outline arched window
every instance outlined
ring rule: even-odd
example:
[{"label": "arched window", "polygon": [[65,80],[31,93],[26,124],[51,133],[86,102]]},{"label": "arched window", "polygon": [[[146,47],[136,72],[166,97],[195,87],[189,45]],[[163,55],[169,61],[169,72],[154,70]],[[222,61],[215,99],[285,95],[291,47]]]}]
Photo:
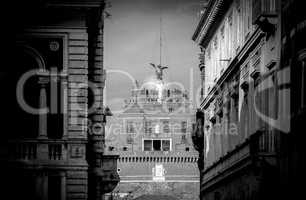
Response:
[{"label": "arched window", "polygon": [[5,114],[14,116],[14,120],[8,120],[7,127],[14,127],[14,131],[10,131],[10,135],[14,138],[31,138],[42,137],[56,139],[62,138],[64,131],[64,95],[65,85],[60,74],[64,64],[63,57],[63,38],[36,38],[30,41],[24,41],[16,45],[14,53],[15,59],[9,70],[8,75],[9,79],[3,82],[9,85],[6,103],[1,105],[6,105],[8,108]]},{"label": "arched window", "polygon": [[[36,110],[40,108],[40,92],[39,77],[35,74],[27,76],[25,75],[32,70],[37,70],[45,68],[45,63],[41,55],[34,48],[27,46],[21,46],[17,45],[15,50],[14,55],[16,59],[13,62],[13,64],[8,71],[6,79],[3,84],[8,88],[5,91],[6,97],[5,95],[6,100],[5,104],[1,104],[2,108],[1,109],[5,114],[7,118],[4,124],[7,125],[10,131],[9,138],[36,138],[39,134],[39,115],[28,108],[32,108]],[[19,104],[22,100],[25,104]],[[10,118],[7,116],[14,116],[14,118]]]}]

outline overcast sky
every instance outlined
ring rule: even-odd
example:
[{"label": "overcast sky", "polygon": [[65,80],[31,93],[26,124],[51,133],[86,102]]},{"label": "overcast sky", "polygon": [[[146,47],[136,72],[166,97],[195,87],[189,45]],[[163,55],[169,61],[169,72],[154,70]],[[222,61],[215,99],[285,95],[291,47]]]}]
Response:
[{"label": "overcast sky", "polygon": [[104,66],[108,70],[106,86],[106,105],[110,106],[113,111],[123,106],[123,100],[129,97],[133,83],[127,76],[119,72],[112,72],[112,70],[121,71],[130,75],[141,83],[154,75],[154,71],[149,65],[150,62],[159,64],[160,14],[162,17],[162,64],[170,67],[165,72],[164,77],[167,81],[180,82],[189,92],[191,79],[191,71],[194,72],[194,80],[192,88],[194,89],[199,86],[199,82],[198,57],[199,49],[195,43],[191,40],[192,35],[199,20],[199,14],[202,6],[203,0],[110,0],[112,6],[106,10],[111,14],[111,17],[105,20],[104,47]]}]

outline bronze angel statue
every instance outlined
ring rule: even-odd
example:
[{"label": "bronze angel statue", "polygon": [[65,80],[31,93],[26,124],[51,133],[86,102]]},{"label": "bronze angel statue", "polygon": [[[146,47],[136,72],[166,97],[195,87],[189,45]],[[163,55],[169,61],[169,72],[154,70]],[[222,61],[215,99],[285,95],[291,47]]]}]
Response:
[{"label": "bronze angel statue", "polygon": [[169,67],[166,66],[156,65],[152,63],[149,64],[155,69],[155,72],[158,80],[162,80],[163,76],[163,70],[167,69]]}]

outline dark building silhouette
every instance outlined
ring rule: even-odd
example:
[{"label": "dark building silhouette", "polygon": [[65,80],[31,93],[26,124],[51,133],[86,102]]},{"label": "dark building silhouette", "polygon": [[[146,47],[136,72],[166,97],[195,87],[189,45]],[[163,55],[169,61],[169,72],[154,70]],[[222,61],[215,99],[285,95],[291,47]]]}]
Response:
[{"label": "dark building silhouette", "polygon": [[213,0],[209,1],[193,36],[193,40],[200,46],[200,67],[202,81],[201,104],[193,134],[194,144],[200,155],[198,166],[201,174],[201,199],[209,200],[214,199],[220,200],[231,199],[296,199],[303,195],[303,190],[300,184],[305,178],[305,152],[303,148],[303,141],[302,126],[305,122],[305,54],[306,44],[304,39],[306,18],[301,1],[265,0]]},{"label": "dark building silhouette", "polygon": [[4,60],[8,62],[0,68],[1,105],[1,132],[3,137],[0,150],[1,158],[1,183],[3,191],[1,199],[73,200],[90,199],[103,199],[103,194],[111,191],[120,180],[116,171],[116,155],[104,156],[104,136],[105,116],[108,114],[103,106],[103,92],[105,77],[105,72],[103,68],[103,25],[105,4],[103,0],[34,0],[32,1],[16,1],[8,3],[3,6],[8,12],[4,23],[6,39],[3,48],[6,52]]}]

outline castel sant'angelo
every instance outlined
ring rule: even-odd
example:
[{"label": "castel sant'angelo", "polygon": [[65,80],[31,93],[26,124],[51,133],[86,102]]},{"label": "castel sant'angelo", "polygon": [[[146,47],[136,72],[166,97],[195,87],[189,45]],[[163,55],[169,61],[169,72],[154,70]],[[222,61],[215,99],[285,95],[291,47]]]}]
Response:
[{"label": "castel sant'angelo", "polygon": [[106,128],[106,154],[119,154],[118,165],[117,171],[120,176],[120,183],[110,196],[120,198],[136,198],[145,195],[156,194],[172,196],[176,199],[193,200],[198,199],[199,181],[199,174],[197,164],[197,159],[198,155],[193,147],[191,139],[191,134],[193,118],[192,111],[192,103],[187,94],[187,91],[183,89],[176,84],[172,84],[163,80],[163,71],[166,67],[152,65],[156,71],[156,76],[149,81],[144,82],[140,87],[137,82],[131,92],[131,97],[126,100],[121,113],[114,115],[108,119],[108,124]]}]

